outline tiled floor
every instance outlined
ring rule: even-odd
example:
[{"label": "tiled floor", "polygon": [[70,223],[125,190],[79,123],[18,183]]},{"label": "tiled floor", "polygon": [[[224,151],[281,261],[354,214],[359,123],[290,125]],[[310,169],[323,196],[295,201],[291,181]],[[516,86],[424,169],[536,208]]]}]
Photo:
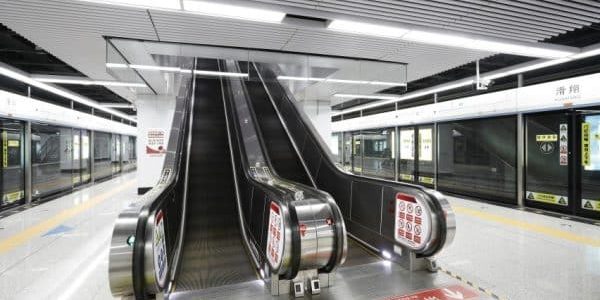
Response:
[{"label": "tiled floor", "polygon": [[457,232],[453,245],[439,255],[439,261],[441,266],[484,288],[488,288],[498,295],[510,299],[534,300],[539,299],[600,299],[600,232],[600,227],[543,215],[457,198],[449,197],[457,217]]},{"label": "tiled floor", "polygon": [[[510,299],[582,299],[599,300],[600,295],[600,227],[543,215],[467,200],[449,197],[457,217],[457,231],[454,244],[438,256],[440,266],[456,275],[503,298]],[[113,223],[120,211],[130,203],[137,200],[135,180],[135,173],[129,173],[115,179],[98,184],[16,214],[0,219],[0,299],[112,299],[108,286],[107,259]],[[434,276],[450,279],[447,274],[440,273]]]},{"label": "tiled floor", "polygon": [[135,173],[128,173],[117,178],[83,189],[16,214],[0,219],[0,299],[112,299],[108,285],[107,259],[113,223],[119,212],[126,206],[137,199],[135,179]]}]

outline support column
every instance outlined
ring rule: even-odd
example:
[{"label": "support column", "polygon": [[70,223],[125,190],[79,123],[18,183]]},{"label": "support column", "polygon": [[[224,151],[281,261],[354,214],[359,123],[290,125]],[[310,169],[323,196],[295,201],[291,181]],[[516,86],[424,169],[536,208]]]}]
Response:
[{"label": "support column", "polygon": [[23,152],[24,150],[24,180],[25,178],[24,187],[24,195],[26,203],[32,203],[32,166],[31,155],[32,151],[31,140],[31,122],[27,121],[25,124],[24,133]]},{"label": "support column", "polygon": [[[524,171],[525,149],[525,129],[524,118],[523,113],[518,113],[517,118],[517,183],[517,202],[519,207],[524,207]],[[518,88],[523,87],[523,74],[519,74],[517,78]]]},{"label": "support column", "polygon": [[93,184],[95,183],[95,156],[94,152],[95,146],[95,131],[91,130],[89,132],[89,139],[90,155],[89,153],[90,161],[90,183]]},{"label": "support column", "polygon": [[[440,150],[439,141],[438,124],[436,120],[437,120],[435,116],[434,115],[433,130],[433,135],[432,137],[435,144],[433,148],[434,153],[433,160],[433,166],[434,189],[437,190],[438,188],[438,166],[439,148]],[[433,94],[434,98],[434,104],[437,104],[438,100],[438,95],[439,94],[435,93]]]}]

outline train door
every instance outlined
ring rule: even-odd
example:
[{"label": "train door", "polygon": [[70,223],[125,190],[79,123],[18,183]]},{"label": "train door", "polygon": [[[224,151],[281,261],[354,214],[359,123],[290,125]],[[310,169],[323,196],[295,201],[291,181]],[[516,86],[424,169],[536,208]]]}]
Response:
[{"label": "train door", "polygon": [[0,140],[2,147],[2,157],[0,177],[0,190],[1,196],[0,209],[6,207],[24,203],[24,158],[23,143],[24,135],[22,122],[0,119]]},{"label": "train door", "polygon": [[81,172],[82,167],[81,164],[81,129],[73,129],[72,134],[72,173],[73,185],[76,186],[80,185],[82,183]]},{"label": "train door", "polygon": [[573,138],[572,117],[572,113],[560,112],[532,115],[526,116],[525,171],[525,186],[524,201],[527,206],[551,210],[566,213],[572,213],[575,205],[572,178],[569,165],[573,164],[574,151],[572,143]]},{"label": "train door", "polygon": [[580,131],[580,141],[579,145],[581,156],[580,163],[577,167],[580,181],[577,185],[581,188],[579,198],[576,204],[576,212],[582,216],[591,218],[600,219],[600,113],[590,113],[582,115],[577,119]]},{"label": "train door", "polygon": [[401,181],[413,183],[415,180],[416,173],[415,158],[415,151],[416,147],[415,138],[415,127],[404,127],[399,129],[399,136],[398,140],[399,146],[399,160],[397,168],[398,176],[398,180]]}]

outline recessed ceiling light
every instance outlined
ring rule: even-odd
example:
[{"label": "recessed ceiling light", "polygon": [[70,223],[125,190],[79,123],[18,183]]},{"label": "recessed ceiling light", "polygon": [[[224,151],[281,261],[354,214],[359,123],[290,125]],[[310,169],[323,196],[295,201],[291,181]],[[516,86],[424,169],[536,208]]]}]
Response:
[{"label": "recessed ceiling light", "polygon": [[342,20],[334,20],[329,23],[327,28],[332,30],[360,34],[377,36],[395,38],[400,38],[408,32],[409,30],[401,28],[358,22]]},{"label": "recessed ceiling light", "polygon": [[143,83],[124,82],[114,81],[100,81],[88,79],[77,79],[57,78],[49,76],[50,77],[39,76],[41,75],[36,75],[31,77],[36,80],[41,82],[62,84],[85,85],[94,85],[111,86],[134,87],[148,87]]},{"label": "recessed ceiling light", "polygon": [[204,1],[196,1],[184,0],[183,3],[185,11],[201,14],[212,16],[231,18],[273,23],[281,23],[286,14],[282,12],[248,7],[244,7],[235,5]]}]

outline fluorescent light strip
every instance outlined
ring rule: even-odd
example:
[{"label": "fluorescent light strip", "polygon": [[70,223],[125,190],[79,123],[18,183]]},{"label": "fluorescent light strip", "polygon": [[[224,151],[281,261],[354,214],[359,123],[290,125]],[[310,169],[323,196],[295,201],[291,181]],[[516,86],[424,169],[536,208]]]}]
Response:
[{"label": "fluorescent light strip", "polygon": [[391,86],[406,86],[406,83],[392,82],[375,81],[353,80],[338,79],[326,78],[304,77],[283,76],[279,76],[276,78],[280,80],[299,81],[306,81],[323,82],[334,83],[357,84],[372,85]]},{"label": "fluorescent light strip", "polygon": [[101,110],[119,117],[125,119],[135,122],[138,122],[134,118],[122,113],[102,106],[98,103],[87,98],[66,91],[47,84],[36,80],[30,77],[20,73],[1,66],[0,67],[0,74],[30,85],[47,91],[54,94],[97,109]]},{"label": "fluorescent light strip", "polygon": [[504,53],[543,58],[561,58],[576,54],[572,51],[563,50],[546,47],[532,43],[528,44],[510,43],[462,36],[451,34],[430,32],[419,30],[413,30],[405,28],[378,25],[367,23],[342,20],[334,20],[328,24],[327,29],[365,35],[393,38],[422,43],[463,48],[467,49],[487,51],[497,53]]},{"label": "fluorescent light strip", "polygon": [[147,87],[146,84],[140,83],[125,82],[111,81],[101,81],[80,79],[66,79],[46,77],[39,77],[35,76],[34,79],[41,82],[50,83],[64,84],[83,85],[94,85],[111,86],[134,87]]},{"label": "fluorescent light strip", "polygon": [[194,70],[194,74],[197,75],[211,76],[224,77],[249,77],[249,74],[245,73],[224,72],[216,71],[195,70]]},{"label": "fluorescent light strip", "polygon": [[[159,71],[191,74],[192,70],[188,69],[182,69],[178,67],[155,66],[149,65],[140,65],[132,64],[130,65],[124,64],[106,63],[106,67],[111,68],[130,68],[140,70],[155,71]],[[195,75],[205,76],[228,77],[249,77],[249,74],[245,73],[225,72],[205,70],[193,70],[194,76]]]},{"label": "fluorescent light strip", "polygon": [[281,23],[286,14],[282,12],[255,8],[238,6],[234,5],[203,1],[194,1],[184,0],[183,3],[185,11],[195,13],[212,16],[247,20],[271,23]]},{"label": "fluorescent light strip", "polygon": [[114,5],[118,5],[134,7],[151,8],[173,10],[181,10],[180,0],[80,0],[82,1]]}]

